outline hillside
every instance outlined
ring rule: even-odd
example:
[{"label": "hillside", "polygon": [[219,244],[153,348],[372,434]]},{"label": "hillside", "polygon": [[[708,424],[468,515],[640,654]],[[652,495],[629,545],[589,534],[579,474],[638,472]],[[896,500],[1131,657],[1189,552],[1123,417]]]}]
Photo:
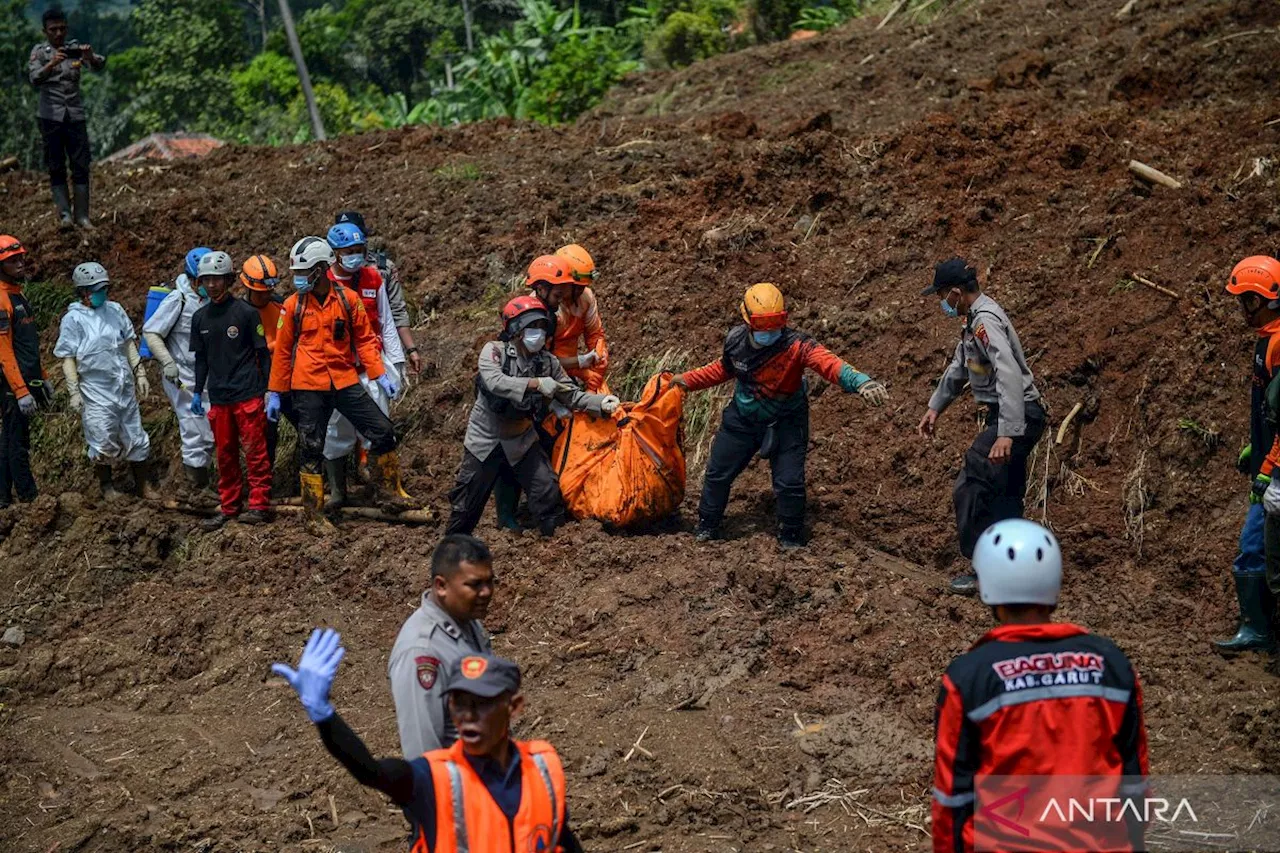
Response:
[{"label": "hillside", "polygon": [[[0,176],[1,228],[26,240],[46,277],[66,279],[77,261],[100,259],[121,284],[113,294],[139,319],[147,286],[170,275],[193,244],[282,255],[296,238],[326,228],[335,210],[356,207],[393,251],[420,316],[416,335],[432,368],[397,411],[412,493],[441,514],[459,456],[478,346],[493,334],[505,287],[531,257],[573,239],[589,247],[603,270],[599,294],[619,376],[664,352],[702,363],[716,356],[745,284],[774,279],[793,299],[792,322],[889,385],[893,405],[876,411],[815,381],[809,473],[811,547],[783,558],[773,542],[767,468],[754,464],[735,487],[726,542],[697,546],[690,536],[698,478],[678,522],[648,535],[610,535],[591,522],[568,526],[551,542],[483,527],[502,579],[491,624],[497,649],[525,665],[530,705],[519,733],[553,740],[568,762],[572,819],[590,850],[926,850],[934,700],[941,668],[991,624],[985,607],[943,593],[955,552],[949,489],[974,427],[968,403],[948,411],[932,444],[913,432],[957,331],[920,292],[936,259],[964,253],[1015,320],[1051,409],[1051,433],[1077,403],[1089,404],[1057,445],[1042,444],[1034,465],[1035,510],[1059,532],[1069,559],[1062,616],[1115,638],[1143,674],[1155,772],[1276,772],[1275,679],[1262,660],[1221,661],[1208,647],[1235,619],[1229,570],[1248,494],[1233,462],[1246,437],[1250,335],[1222,284],[1236,259],[1280,250],[1278,5],[1244,0],[1140,0],[1121,18],[1122,0],[969,0],[917,19],[861,20],[810,41],[772,45],[629,81],[574,126],[560,129],[500,121],[443,130],[423,127],[280,149],[225,147],[201,163],[95,171],[97,227],[84,244],[56,230],[43,175]],[[42,425],[39,503],[0,514],[0,608],[28,637],[22,648],[0,647],[0,758],[11,771],[0,790],[0,847],[6,850],[403,850],[403,820],[328,758],[288,692],[267,674],[320,621],[340,628],[348,650],[334,702],[379,754],[398,749],[385,663],[396,632],[423,587],[436,530],[348,524],[336,541],[313,540],[289,522],[201,534],[191,518],[142,508],[98,508],[72,415],[59,412]],[[147,417],[163,458],[176,464],[172,419],[156,395]],[[1183,181],[1179,191],[1139,183],[1125,166],[1136,158]],[[1178,292],[1178,300],[1132,282],[1135,273]],[[625,756],[643,732],[648,755]]]}]

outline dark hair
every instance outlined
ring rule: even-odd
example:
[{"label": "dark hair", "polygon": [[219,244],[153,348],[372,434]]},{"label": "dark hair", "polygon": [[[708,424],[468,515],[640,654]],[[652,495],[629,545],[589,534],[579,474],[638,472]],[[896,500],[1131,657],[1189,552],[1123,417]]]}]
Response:
[{"label": "dark hair", "polygon": [[434,550],[431,562],[431,572],[432,578],[439,576],[448,578],[455,574],[463,562],[475,564],[492,564],[492,558],[490,550],[482,540],[466,534],[450,534],[442,539]]},{"label": "dark hair", "polygon": [[42,28],[46,27],[52,22],[58,22],[67,23],[67,18],[66,14],[62,9],[57,7],[46,9],[42,16]]}]

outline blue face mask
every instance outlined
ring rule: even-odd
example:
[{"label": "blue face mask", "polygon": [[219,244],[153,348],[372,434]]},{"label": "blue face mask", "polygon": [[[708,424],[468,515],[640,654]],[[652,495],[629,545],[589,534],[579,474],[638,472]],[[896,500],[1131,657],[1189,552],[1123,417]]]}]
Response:
[{"label": "blue face mask", "polygon": [[957,318],[959,315],[958,309],[950,304],[947,298],[945,296],[941,301],[941,310],[948,318]]},{"label": "blue face mask", "polygon": [[197,288],[197,292],[198,296],[204,299],[210,298],[206,287],[202,285]]},{"label": "blue face mask", "polygon": [[782,337],[782,329],[762,331],[753,331],[752,336],[755,343],[761,347],[767,347],[777,342]]},{"label": "blue face mask", "polygon": [[364,256],[361,254],[353,254],[340,257],[340,265],[345,272],[357,272],[364,264]]},{"label": "blue face mask", "polygon": [[304,294],[312,290],[313,285],[309,276],[303,275],[295,275],[293,278],[293,284],[298,293]]},{"label": "blue face mask", "polygon": [[99,309],[106,304],[108,295],[106,287],[90,293],[90,306],[95,309]]}]

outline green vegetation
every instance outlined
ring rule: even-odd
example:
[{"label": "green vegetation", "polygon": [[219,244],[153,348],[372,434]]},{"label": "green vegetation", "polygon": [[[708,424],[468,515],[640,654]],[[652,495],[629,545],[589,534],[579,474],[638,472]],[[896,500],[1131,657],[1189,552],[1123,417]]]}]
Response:
[{"label": "green vegetation", "polygon": [[[825,30],[866,11],[871,0],[636,0],[629,6],[609,0],[469,0],[469,6],[447,0],[291,0],[297,31],[328,135],[425,123],[450,124],[506,116],[552,124],[568,122],[596,104],[625,74],[648,67],[678,67],[756,42],[787,38],[794,29]],[[299,80],[275,2],[264,0],[83,0],[61,4],[69,10],[71,36],[109,57],[105,72],[84,74],[83,83],[95,156],[102,156],[152,132],[184,130],[247,143],[282,144],[309,140],[312,132]],[[26,167],[39,165],[40,145],[34,116],[36,93],[25,75],[29,49],[41,40],[38,16],[56,0],[0,0],[0,106],[9,119],[0,130],[0,155],[16,154]]]}]

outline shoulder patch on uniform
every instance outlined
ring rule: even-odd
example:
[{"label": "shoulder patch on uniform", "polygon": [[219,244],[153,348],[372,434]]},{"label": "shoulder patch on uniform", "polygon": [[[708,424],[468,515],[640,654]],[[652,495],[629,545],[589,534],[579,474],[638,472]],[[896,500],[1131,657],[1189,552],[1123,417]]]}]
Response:
[{"label": "shoulder patch on uniform", "polygon": [[974,332],[975,337],[981,341],[984,346],[989,346],[989,337],[987,332],[983,323],[979,323],[975,329]]},{"label": "shoulder patch on uniform", "polygon": [[418,681],[423,690],[431,690],[436,681],[440,662],[438,658],[431,656],[416,656],[415,661]]}]

